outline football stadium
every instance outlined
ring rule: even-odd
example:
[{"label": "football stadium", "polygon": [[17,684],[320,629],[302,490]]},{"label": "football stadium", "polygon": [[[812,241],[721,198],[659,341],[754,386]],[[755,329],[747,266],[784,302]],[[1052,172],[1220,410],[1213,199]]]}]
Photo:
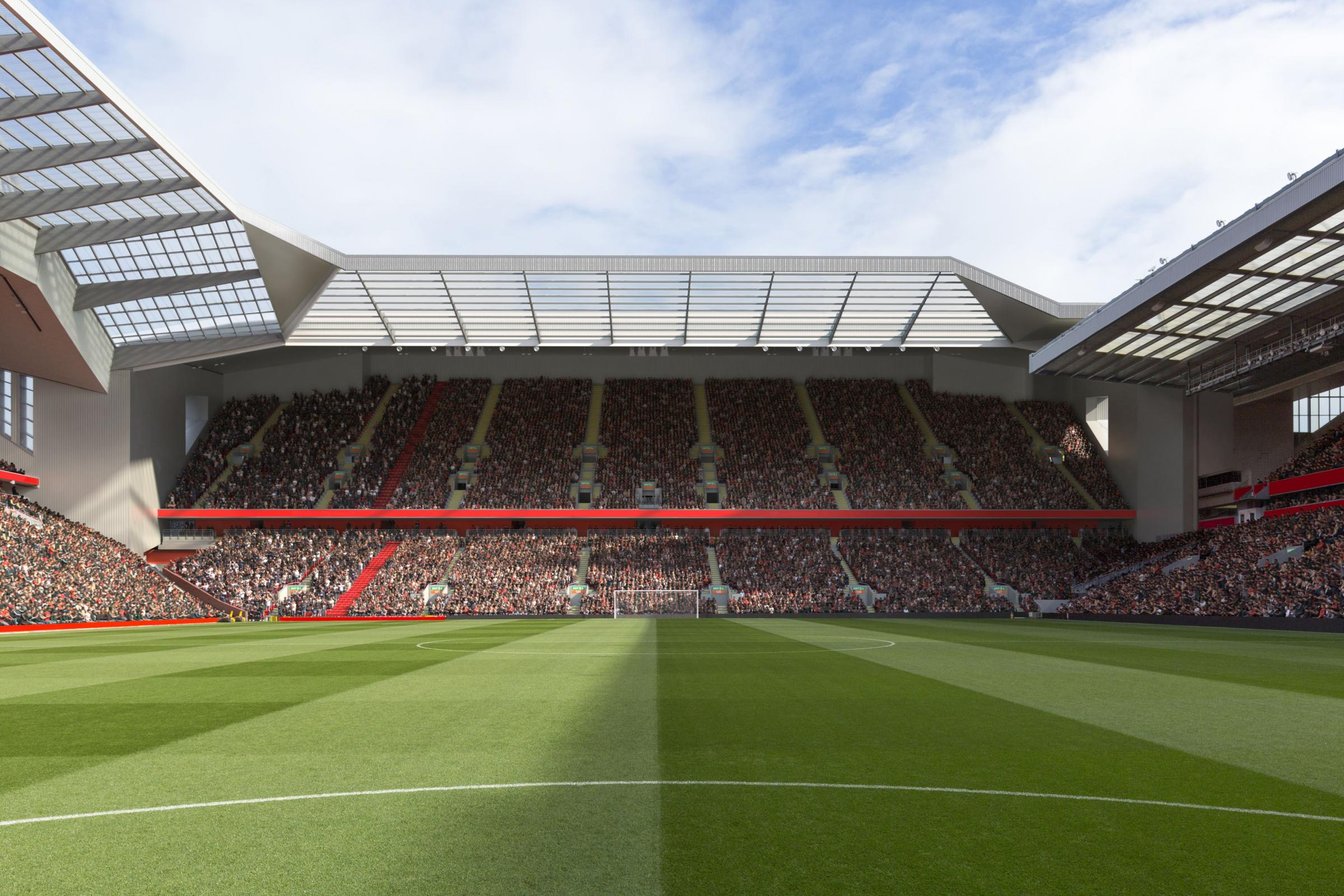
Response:
[{"label": "football stadium", "polygon": [[1273,191],[1225,198],[1245,209],[1098,302],[1060,302],[952,255],[501,254],[347,254],[236,203],[31,3],[0,0],[0,856],[0,894],[111,893],[1304,893],[1344,892],[1344,384],[1344,149]]}]

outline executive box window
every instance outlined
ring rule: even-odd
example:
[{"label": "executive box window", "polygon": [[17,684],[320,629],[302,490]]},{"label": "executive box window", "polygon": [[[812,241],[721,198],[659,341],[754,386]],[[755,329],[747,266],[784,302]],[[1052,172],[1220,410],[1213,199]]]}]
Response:
[{"label": "executive box window", "polygon": [[0,431],[6,439],[15,442],[31,453],[34,449],[35,387],[33,377],[8,371],[0,371]]}]

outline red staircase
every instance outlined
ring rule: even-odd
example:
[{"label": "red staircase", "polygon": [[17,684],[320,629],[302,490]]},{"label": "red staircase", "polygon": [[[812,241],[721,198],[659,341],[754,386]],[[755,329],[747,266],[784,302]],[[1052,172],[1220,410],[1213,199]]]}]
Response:
[{"label": "red staircase", "polygon": [[373,503],[373,509],[385,509],[400,483],[417,449],[422,442],[427,429],[446,387],[446,382],[440,381],[433,386],[420,415],[407,436],[404,446],[388,473]]},{"label": "red staircase", "polygon": [[385,544],[360,573],[348,589],[324,615],[330,617],[345,617],[350,607],[399,548],[400,542],[392,541]]}]

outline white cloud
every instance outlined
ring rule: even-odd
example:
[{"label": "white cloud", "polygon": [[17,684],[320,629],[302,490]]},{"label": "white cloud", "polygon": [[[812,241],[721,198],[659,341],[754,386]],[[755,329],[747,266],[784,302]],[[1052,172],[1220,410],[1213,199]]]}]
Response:
[{"label": "white cloud", "polygon": [[[1087,2],[1041,0],[1038,6],[1093,17],[1072,33],[1034,34],[1032,13],[1013,23],[977,15],[962,32],[915,29],[893,12],[889,33],[819,33],[792,70],[777,44],[789,12],[752,2],[732,26],[713,25],[670,3],[521,0],[365,4],[352,0],[187,4],[121,0],[112,35],[86,48],[115,82],[232,195],[267,215],[350,252],[709,252],[951,254],[1061,300],[1102,300],[1284,183],[1285,171],[1304,171],[1343,144],[1344,6],[1332,0],[1135,0],[1103,13]],[[868,67],[850,81],[799,83],[857,59]],[[1012,43],[971,45],[971,36],[1011,35]]]}]

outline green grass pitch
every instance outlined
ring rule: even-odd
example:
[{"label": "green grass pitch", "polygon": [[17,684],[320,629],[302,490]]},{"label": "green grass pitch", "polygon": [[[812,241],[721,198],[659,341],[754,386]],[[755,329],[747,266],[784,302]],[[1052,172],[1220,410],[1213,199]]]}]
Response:
[{"label": "green grass pitch", "polygon": [[[496,894],[941,893],[1337,894],[1344,891],[1344,639],[1330,635],[1028,621],[588,619],[169,627],[0,636],[0,893]],[[753,786],[799,784],[883,785],[878,787]]]}]

